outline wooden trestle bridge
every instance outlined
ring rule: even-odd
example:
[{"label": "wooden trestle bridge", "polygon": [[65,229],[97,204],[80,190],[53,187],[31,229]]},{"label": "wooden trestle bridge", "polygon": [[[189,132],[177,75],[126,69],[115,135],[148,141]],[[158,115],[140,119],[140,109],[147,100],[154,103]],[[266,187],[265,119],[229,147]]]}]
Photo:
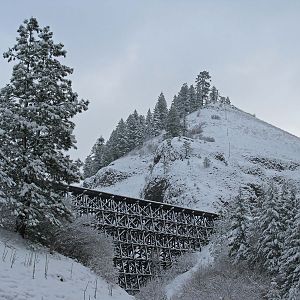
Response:
[{"label": "wooden trestle bridge", "polygon": [[209,237],[213,230],[213,222],[217,215],[210,213],[176,206],[164,203],[146,200],[130,198],[89,189],[72,186],[68,186],[68,194],[72,196],[74,204],[81,214],[91,214],[97,219],[97,228],[103,230],[114,238],[116,247],[115,264],[119,271],[119,285],[129,293],[133,294],[139,291],[141,286],[150,278],[158,275],[160,268],[166,268],[172,265],[172,262],[180,255],[188,251],[201,250],[201,247],[208,243]]}]

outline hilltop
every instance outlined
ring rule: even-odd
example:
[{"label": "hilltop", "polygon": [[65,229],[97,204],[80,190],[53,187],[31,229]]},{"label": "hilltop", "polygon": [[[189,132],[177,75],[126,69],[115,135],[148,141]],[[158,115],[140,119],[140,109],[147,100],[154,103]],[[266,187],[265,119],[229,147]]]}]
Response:
[{"label": "hilltop", "polygon": [[257,186],[272,178],[278,182],[286,179],[300,183],[300,139],[255,117],[231,105],[225,104],[213,104],[187,115],[187,137],[176,137],[165,140],[162,134],[145,142],[141,147],[135,149],[128,154],[114,161],[107,166],[101,169],[93,176],[84,181],[84,186],[112,193],[134,197],[168,202],[208,211],[216,211],[219,204],[229,201],[237,193],[240,186],[252,197],[257,197]]}]

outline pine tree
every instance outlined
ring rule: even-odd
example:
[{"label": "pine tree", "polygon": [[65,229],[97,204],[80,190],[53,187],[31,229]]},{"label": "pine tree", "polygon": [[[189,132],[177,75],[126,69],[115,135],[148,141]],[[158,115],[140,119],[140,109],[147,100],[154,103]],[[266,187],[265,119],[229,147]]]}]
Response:
[{"label": "pine tree", "polygon": [[153,121],[153,115],[150,109],[149,109],[147,113],[146,119],[145,122],[145,139],[147,140],[153,137],[154,136]]},{"label": "pine tree", "polygon": [[210,93],[209,98],[210,103],[214,103],[213,104],[218,102],[219,93],[215,86],[213,86]]},{"label": "pine tree", "polygon": [[[72,82],[67,78],[74,70],[61,64],[60,58],[67,56],[62,44],[55,44],[52,39],[53,34],[48,27],[40,28],[36,18],[31,18],[19,27],[18,33],[17,44],[3,55],[7,60],[16,62],[13,68],[12,76],[9,84],[1,90],[0,95],[1,106],[0,125],[1,139],[1,152],[9,159],[5,163],[5,169],[11,181],[16,183],[14,188],[5,191],[7,197],[14,199],[12,203],[16,217],[16,230],[24,237],[28,228],[37,225],[43,218],[57,225],[60,217],[67,217],[69,213],[58,190],[62,184],[67,184],[79,180],[79,174],[78,165],[71,160],[69,156],[64,153],[75,146],[75,138],[72,132],[75,126],[70,119],[77,114],[87,109],[88,102],[83,100],[79,101],[76,93],[72,91]],[[3,142],[3,137],[8,140]]]},{"label": "pine tree", "polygon": [[94,174],[93,160],[91,155],[88,155],[85,160],[84,162],[83,169],[83,175],[84,179],[88,178],[94,175],[95,173]]},{"label": "pine tree", "polygon": [[288,295],[290,290],[291,290],[297,286],[300,287],[300,207],[299,203],[296,204],[293,210],[294,214],[290,219],[290,224],[284,233],[286,239],[280,260],[280,275],[282,283],[282,289],[285,295]]},{"label": "pine tree", "polygon": [[172,104],[169,111],[167,119],[166,132],[166,136],[169,137],[174,137],[179,136],[181,132],[181,128],[180,119],[176,108],[175,105]]},{"label": "pine tree", "polygon": [[189,89],[186,83],[184,83],[180,90],[176,99],[176,107],[179,114],[180,118],[184,118],[186,115],[190,113],[190,108],[189,93]]},{"label": "pine tree", "polygon": [[205,105],[208,98],[208,96],[210,88],[210,79],[211,77],[207,71],[203,71],[197,76],[196,81],[196,91],[197,107],[200,108],[204,106]]},{"label": "pine tree", "polygon": [[278,268],[279,258],[281,255],[283,246],[280,237],[280,232],[283,227],[283,221],[281,220],[279,202],[279,196],[277,187],[275,185],[271,184],[266,192],[266,196],[262,204],[262,208],[260,211],[258,219],[258,231],[260,234],[257,247],[258,255],[263,259],[262,263],[263,267],[267,270],[272,274],[278,273]]},{"label": "pine tree", "polygon": [[105,157],[105,150],[106,152],[105,141],[104,139],[101,135],[101,137],[97,139],[96,143],[93,146],[91,152],[87,157],[85,160],[83,168],[83,172],[84,178],[87,178],[92,176],[96,174],[99,170],[105,166],[106,166]]},{"label": "pine tree", "polygon": [[197,103],[197,99],[195,89],[193,85],[190,85],[188,92],[189,101],[190,107],[190,112],[193,112],[197,110],[198,108]]},{"label": "pine tree", "polygon": [[161,93],[155,106],[153,117],[153,121],[154,135],[156,136],[160,134],[160,132],[166,128],[166,124],[168,112],[167,103],[163,94],[164,93]]},{"label": "pine tree", "polygon": [[248,242],[247,233],[248,228],[247,211],[242,197],[241,188],[237,197],[235,198],[232,209],[233,209],[230,220],[231,220],[229,241],[230,239],[229,248],[229,256],[233,258],[235,262],[245,261],[247,257],[246,254],[248,250],[249,246]]},{"label": "pine tree", "polygon": [[141,123],[141,119],[136,110],[135,110],[133,114],[129,115],[129,116],[126,121],[127,131],[127,139],[128,147],[129,151],[130,151],[139,146],[143,144],[144,138],[144,127]]},{"label": "pine tree", "polygon": [[102,137],[98,138],[95,144],[92,149],[93,159],[93,165],[94,171],[95,173],[99,171],[105,165],[103,157],[104,156],[105,148],[105,141],[103,137],[101,136]]}]

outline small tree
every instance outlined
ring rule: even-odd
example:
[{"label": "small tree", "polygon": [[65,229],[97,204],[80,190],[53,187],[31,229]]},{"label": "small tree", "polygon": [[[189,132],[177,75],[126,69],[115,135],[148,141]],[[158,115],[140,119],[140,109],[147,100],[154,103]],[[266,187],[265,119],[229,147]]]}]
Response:
[{"label": "small tree", "polygon": [[161,93],[156,103],[153,115],[153,125],[154,133],[156,136],[159,135],[162,130],[166,128],[166,124],[168,112],[167,103],[166,101],[163,93]]},{"label": "small tree", "polygon": [[181,131],[181,127],[180,120],[176,107],[172,104],[169,111],[167,119],[166,129],[166,133],[167,137],[175,137],[180,135]]},{"label": "small tree", "polygon": [[52,38],[53,34],[48,27],[40,28],[36,19],[25,20],[19,28],[17,42],[4,56],[7,60],[17,62],[14,66],[10,83],[0,91],[0,145],[3,156],[7,157],[4,168],[8,176],[15,184],[13,189],[8,188],[3,191],[13,206],[13,212],[16,216],[16,230],[24,237],[28,226],[36,226],[44,217],[54,223],[59,223],[59,217],[68,217],[68,210],[63,203],[61,195],[56,188],[63,184],[67,184],[79,180],[79,175],[78,165],[74,163],[66,153],[70,149],[75,147],[76,140],[72,133],[75,125],[70,119],[77,114],[87,109],[88,102],[83,100],[79,101],[78,96],[72,89],[72,82],[66,77],[74,72],[71,68],[62,65],[58,59],[67,56],[62,44],[55,44]]},{"label": "small tree", "polygon": [[210,103],[217,103],[219,95],[219,93],[215,86],[213,86],[209,95],[209,99]]}]

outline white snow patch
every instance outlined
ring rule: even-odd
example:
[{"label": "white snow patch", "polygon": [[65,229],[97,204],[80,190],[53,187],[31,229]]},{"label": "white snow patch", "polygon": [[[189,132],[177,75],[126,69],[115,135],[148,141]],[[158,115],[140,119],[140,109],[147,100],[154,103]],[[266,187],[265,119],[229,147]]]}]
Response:
[{"label": "white snow patch", "polygon": [[210,246],[208,245],[204,247],[203,247],[201,251],[202,252],[198,252],[198,260],[196,265],[188,271],[178,276],[172,281],[167,285],[165,289],[167,298],[171,300],[174,295],[180,296],[180,290],[181,292],[183,286],[187,283],[192,276],[199,268],[208,266],[208,265],[212,264],[214,260],[210,252]]},{"label": "white snow patch", "polygon": [[[95,275],[92,271],[73,260],[58,254],[49,254],[48,249],[40,247],[35,249],[32,245],[20,238],[15,234],[0,229],[0,251],[1,255],[0,262],[0,300],[55,300],[57,299],[70,300],[97,299],[102,300],[129,300],[135,299],[115,284],[112,290],[112,296],[109,295],[109,291],[110,285],[101,278]],[[46,256],[49,261],[48,265],[47,278],[45,276]],[[34,260],[35,262],[35,272],[34,269]]]}]

